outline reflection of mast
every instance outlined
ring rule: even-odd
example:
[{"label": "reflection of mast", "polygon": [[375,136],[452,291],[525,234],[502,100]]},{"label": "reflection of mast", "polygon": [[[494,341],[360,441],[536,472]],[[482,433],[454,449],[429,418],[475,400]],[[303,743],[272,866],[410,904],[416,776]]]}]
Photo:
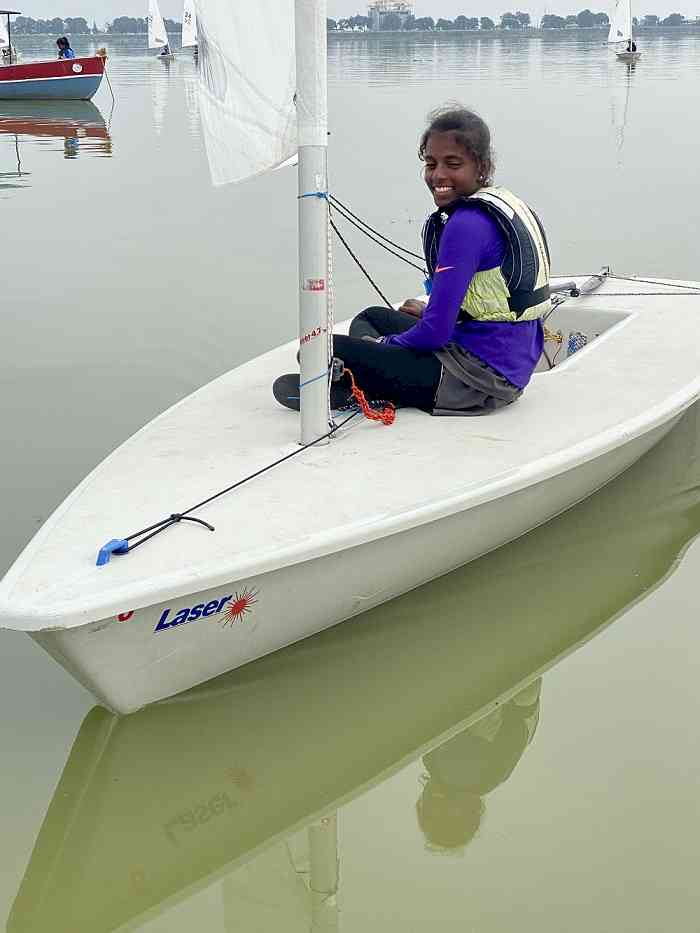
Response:
[{"label": "reflection of mast", "polygon": [[635,61],[627,61],[626,66],[626,71],[624,87],[624,94],[617,94],[618,86],[613,91],[611,111],[612,117],[612,123],[616,137],[616,146],[618,158],[618,167],[622,166],[622,155],[629,112],[632,75],[635,69]]},{"label": "reflection of mast", "polygon": [[198,89],[198,80],[195,73],[185,73],[183,76],[185,100],[185,105],[188,117],[190,135],[194,137],[199,137],[199,112]]},{"label": "reflection of mast", "polygon": [[165,113],[168,96],[169,66],[165,72],[160,69],[151,73],[153,117],[154,125],[157,135],[160,136],[163,130]]},{"label": "reflection of mast", "polygon": [[339,920],[337,899],[339,879],[338,837],[337,812],[323,818],[309,827],[311,912],[312,918],[311,933],[336,933],[339,929]]}]

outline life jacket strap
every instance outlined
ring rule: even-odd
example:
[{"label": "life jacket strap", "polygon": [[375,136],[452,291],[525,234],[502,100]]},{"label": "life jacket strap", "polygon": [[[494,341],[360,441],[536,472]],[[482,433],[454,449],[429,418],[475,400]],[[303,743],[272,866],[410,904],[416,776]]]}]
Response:
[{"label": "life jacket strap", "polygon": [[515,313],[516,317],[520,317],[528,308],[533,307],[546,301],[550,296],[550,286],[547,284],[533,291],[521,290],[517,290],[513,292],[508,300],[508,305],[511,311]]}]

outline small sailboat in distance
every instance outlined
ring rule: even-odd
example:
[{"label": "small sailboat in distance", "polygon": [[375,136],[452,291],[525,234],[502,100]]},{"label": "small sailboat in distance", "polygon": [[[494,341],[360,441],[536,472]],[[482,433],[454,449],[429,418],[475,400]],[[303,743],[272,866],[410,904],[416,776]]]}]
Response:
[{"label": "small sailboat in distance", "polygon": [[15,11],[9,11],[2,10],[0,13],[0,49],[1,63],[4,65],[16,64],[18,60],[17,49],[11,44],[11,34],[10,15],[14,15]]},{"label": "small sailboat in distance", "polygon": [[610,24],[608,43],[615,46],[616,57],[620,60],[629,62],[638,60],[641,56],[641,52],[638,52],[632,33],[633,24],[631,0],[617,0]]},{"label": "small sailboat in distance", "polygon": [[159,59],[163,61],[170,61],[174,60],[175,55],[171,52],[166,29],[158,4],[158,0],[149,0],[149,9],[147,18],[148,40],[148,49],[161,48]]}]

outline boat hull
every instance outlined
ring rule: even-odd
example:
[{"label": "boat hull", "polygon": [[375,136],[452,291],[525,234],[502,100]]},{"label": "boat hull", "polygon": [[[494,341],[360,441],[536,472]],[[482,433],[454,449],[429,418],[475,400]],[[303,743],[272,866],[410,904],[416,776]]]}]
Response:
[{"label": "boat hull", "polygon": [[[33,639],[113,711],[124,714],[174,694],[357,615],[471,561],[529,531],[590,495],[628,468],[663,438],[678,420],[680,414],[672,420],[545,481],[402,532],[253,577],[233,580],[228,584],[75,628],[31,633]],[[468,598],[465,594],[465,621],[469,615]]]},{"label": "boat hull", "polygon": [[105,59],[99,55],[92,57],[13,65],[0,68],[0,100],[90,100],[98,90],[104,73]]},{"label": "boat hull", "polygon": [[632,62],[636,61],[640,58],[642,53],[638,52],[616,52],[616,56],[618,60],[628,62]]}]

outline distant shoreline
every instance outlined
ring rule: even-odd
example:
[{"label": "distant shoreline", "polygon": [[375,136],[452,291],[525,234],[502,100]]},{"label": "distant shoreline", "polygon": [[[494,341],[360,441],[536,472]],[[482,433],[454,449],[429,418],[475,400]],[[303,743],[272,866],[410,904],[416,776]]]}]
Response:
[{"label": "distant shoreline", "polygon": [[[374,31],[330,30],[327,33],[328,37],[343,39],[373,39],[388,35],[407,37],[415,36],[448,37],[455,35],[477,37],[540,37],[570,38],[583,35],[598,36],[607,36],[609,25],[558,29],[545,29],[534,27],[526,27],[519,29],[505,29],[497,28],[485,30],[479,29],[388,30]],[[634,26],[634,35],[693,36],[700,37],[700,22],[698,23],[687,23],[677,26]]]}]

